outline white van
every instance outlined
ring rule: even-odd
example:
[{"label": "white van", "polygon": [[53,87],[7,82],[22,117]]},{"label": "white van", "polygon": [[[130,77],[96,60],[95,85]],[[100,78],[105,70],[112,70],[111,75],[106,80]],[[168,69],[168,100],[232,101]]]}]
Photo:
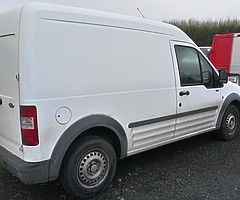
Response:
[{"label": "white van", "polygon": [[219,129],[216,135],[225,140],[232,140],[239,130],[240,87],[227,81],[227,75],[225,71],[217,72],[190,38],[176,27],[166,24],[143,19],[85,9],[37,3],[31,3],[0,14],[0,163],[26,184],[39,183],[54,180],[59,177],[66,190],[76,197],[89,197],[106,188],[114,176],[117,160],[141,152],[202,133]]}]

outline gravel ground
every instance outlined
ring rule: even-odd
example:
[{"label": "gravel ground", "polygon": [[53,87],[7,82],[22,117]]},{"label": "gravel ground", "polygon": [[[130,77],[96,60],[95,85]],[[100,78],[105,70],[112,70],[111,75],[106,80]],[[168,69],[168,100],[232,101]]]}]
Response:
[{"label": "gravel ground", "polygon": [[[207,199],[215,200],[240,199],[240,136],[233,141],[227,142],[218,141],[210,134],[205,134],[199,136],[165,146],[143,153],[119,161],[116,174],[109,188],[105,191],[88,200],[142,200],[169,199],[178,200],[182,199],[187,200],[198,200]],[[53,200],[58,199],[75,199],[65,192],[58,181],[53,182],[35,185],[25,185],[3,168],[0,166],[0,199],[9,199],[24,200],[29,199],[44,200],[49,199]]]}]

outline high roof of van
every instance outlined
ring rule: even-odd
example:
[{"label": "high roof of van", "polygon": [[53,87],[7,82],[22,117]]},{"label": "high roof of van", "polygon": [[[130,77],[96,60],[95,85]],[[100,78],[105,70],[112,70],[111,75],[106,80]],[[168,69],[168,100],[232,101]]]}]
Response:
[{"label": "high roof of van", "polygon": [[59,5],[31,2],[33,3],[28,3],[14,10],[22,9],[22,16],[26,17],[21,19],[25,19],[33,17],[41,18],[47,20],[62,21],[72,23],[80,23],[105,26],[120,28],[123,28],[131,30],[136,30],[150,32],[154,33],[167,35],[171,37],[175,40],[183,41],[193,43],[193,41],[182,31],[178,28],[172,25],[166,23],[135,17],[119,14],[112,13],[103,11],[92,10],[83,8]]}]

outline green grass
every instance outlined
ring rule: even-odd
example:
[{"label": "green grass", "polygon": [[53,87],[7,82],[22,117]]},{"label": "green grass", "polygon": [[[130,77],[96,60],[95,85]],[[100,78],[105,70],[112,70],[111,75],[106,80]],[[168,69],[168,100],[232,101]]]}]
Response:
[{"label": "green grass", "polygon": [[184,20],[176,21],[178,20],[164,21],[166,22],[174,25],[180,28],[181,29],[190,36],[195,43],[199,46],[211,46],[212,41],[215,34],[230,33],[240,33],[240,21],[237,19],[229,19],[214,21],[215,20],[210,20],[200,21],[191,19],[189,20]]}]

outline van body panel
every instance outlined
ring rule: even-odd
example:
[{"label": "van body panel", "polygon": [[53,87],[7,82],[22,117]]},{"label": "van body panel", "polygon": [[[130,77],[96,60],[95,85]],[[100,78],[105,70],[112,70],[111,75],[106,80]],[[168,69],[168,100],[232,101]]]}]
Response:
[{"label": "van body panel", "polygon": [[239,54],[240,44],[240,33],[236,33],[234,34],[233,35],[232,55],[231,53],[230,57],[231,55],[231,60],[230,73],[233,74],[240,74],[240,58]]},{"label": "van body panel", "polygon": [[[218,114],[220,106],[220,91],[215,88],[211,89],[208,89],[204,86],[190,86],[186,87],[180,87],[176,89],[178,94],[182,91],[189,91],[191,95],[187,96],[182,96],[178,95],[178,102],[182,105],[178,107],[177,112],[179,116],[176,123],[176,128],[175,137],[176,137],[196,132],[203,131],[215,128],[216,121]],[[186,112],[190,114],[184,114],[182,118],[181,113],[186,113]]]},{"label": "van body panel", "polygon": [[[9,12],[0,14],[0,71],[1,69],[0,78],[0,114],[1,112],[0,121],[0,145],[7,149],[9,151],[18,156],[22,158],[23,156],[22,152],[18,149],[21,147],[20,121],[19,106],[19,83],[18,78],[19,70],[18,55],[19,57],[18,46],[19,28],[21,9],[17,8]],[[8,21],[8,23],[5,22]]]},{"label": "van body panel", "polygon": [[[52,151],[61,135],[74,123],[89,115],[100,114],[110,116],[120,122],[126,132],[128,140],[128,151],[135,150],[140,147],[135,145],[138,140],[135,134],[135,130],[130,131],[127,125],[131,122],[165,116],[169,114],[176,114],[176,95],[173,68],[168,38],[173,37],[163,33],[157,33],[147,32],[143,30],[131,29],[119,26],[102,26],[95,23],[89,23],[62,21],[42,18],[44,11],[32,16],[32,21],[29,13],[22,15],[20,49],[20,81],[21,105],[36,105],[38,109],[39,132],[40,142],[39,147],[24,147],[25,155],[25,159],[29,161],[37,161],[49,159]],[[145,144],[146,148],[153,143],[157,143],[166,138],[173,138],[174,124],[174,119],[171,123],[173,127],[164,131],[156,132],[160,135],[153,138],[151,129],[144,133],[144,137],[152,139]],[[70,123],[60,126],[55,117],[57,110],[62,107],[67,107],[71,112]],[[162,73],[168,77],[168,81],[160,77]],[[46,118],[45,110],[48,110],[49,114]],[[159,128],[166,126],[164,122]],[[49,149],[44,152],[40,149]],[[56,59],[52,59],[53,53]],[[162,98],[164,96],[169,98]]]}]

